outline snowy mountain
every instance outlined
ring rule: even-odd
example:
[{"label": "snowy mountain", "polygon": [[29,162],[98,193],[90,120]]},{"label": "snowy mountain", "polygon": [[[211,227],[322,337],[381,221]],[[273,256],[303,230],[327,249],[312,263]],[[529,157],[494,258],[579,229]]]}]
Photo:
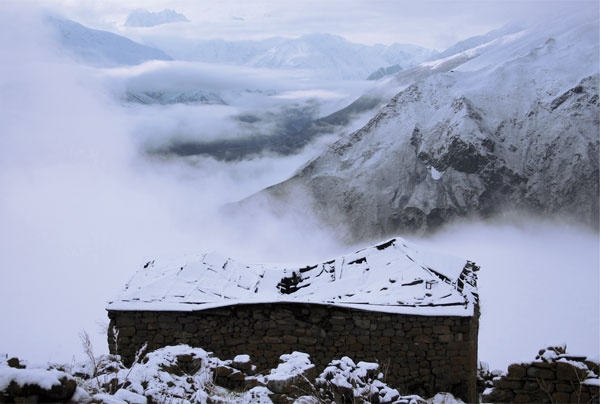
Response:
[{"label": "snowy mountain", "polygon": [[496,36],[490,42],[473,41],[474,47],[400,73],[397,79],[411,84],[397,95],[363,128],[339,140],[289,179],[244,202],[250,204],[268,198],[270,205],[290,210],[299,201],[310,200],[315,211],[326,223],[339,228],[347,225],[348,238],[357,239],[405,231],[420,232],[436,228],[455,218],[479,216],[487,217],[513,211],[525,212],[545,216],[561,216],[598,226],[598,159],[599,147],[598,54],[598,22],[595,16],[572,16],[517,32]]},{"label": "snowy mountain", "polygon": [[367,80],[378,80],[384,77],[392,75],[402,70],[401,66],[396,64],[396,65],[391,66],[383,67],[372,73],[367,77]]},{"label": "snowy mountain", "polygon": [[320,72],[323,77],[343,79],[364,79],[372,73],[383,67],[398,65],[404,68],[413,66],[436,55],[436,51],[418,46],[395,43],[389,46],[379,45],[369,46],[350,42],[339,36],[327,34],[313,34],[295,38],[273,38],[257,41],[227,41],[220,39],[187,42],[179,40],[175,43],[155,38],[153,42],[179,60],[199,61],[213,63],[224,63],[273,69],[304,69]]},{"label": "snowy mountain", "polygon": [[211,105],[216,104],[221,105],[225,105],[226,103],[220,95],[214,92],[195,89],[187,91],[141,91],[143,92],[128,91],[124,94],[123,98],[128,102],[143,104],[147,105],[154,104],[168,105],[171,104],[207,104]]},{"label": "snowy mountain", "polygon": [[133,65],[152,60],[171,60],[171,57],[160,50],[142,45],[124,37],[105,31],[91,29],[73,21],[55,18],[49,18],[49,22],[57,31],[59,41],[63,48],[78,60],[91,65],[106,67],[124,65]]},{"label": "snowy mountain", "polygon": [[171,9],[165,9],[159,12],[153,12],[143,9],[136,9],[129,14],[125,23],[125,26],[132,27],[151,27],[164,24],[179,22],[189,22],[186,16]]},{"label": "snowy mountain", "polygon": [[460,41],[442,52],[438,56],[438,58],[443,58],[457,54],[482,45],[488,44],[493,41],[502,37],[522,31],[523,28],[515,24],[509,24],[500,28],[481,35],[474,36],[461,41]]}]

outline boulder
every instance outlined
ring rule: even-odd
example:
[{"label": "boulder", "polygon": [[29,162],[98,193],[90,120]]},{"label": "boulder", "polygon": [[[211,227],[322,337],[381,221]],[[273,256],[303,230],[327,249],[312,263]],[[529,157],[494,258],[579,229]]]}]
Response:
[{"label": "boulder", "polygon": [[0,368],[0,380],[4,381],[0,387],[0,402],[36,402],[51,403],[68,401],[75,393],[77,386],[75,379],[71,376],[63,372],[55,370],[31,369],[7,368]]}]

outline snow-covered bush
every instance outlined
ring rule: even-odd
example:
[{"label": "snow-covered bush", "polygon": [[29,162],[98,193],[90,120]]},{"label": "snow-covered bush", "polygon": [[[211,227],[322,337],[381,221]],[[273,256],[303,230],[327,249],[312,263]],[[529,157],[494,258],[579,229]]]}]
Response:
[{"label": "snow-covered bush", "polygon": [[310,393],[314,393],[313,381],[316,375],[315,366],[310,360],[309,354],[298,352],[294,352],[290,354],[285,354],[280,356],[280,364],[266,376],[268,389],[276,394],[283,394],[298,397]]},{"label": "snow-covered bush", "polygon": [[107,401],[107,395],[114,393],[114,398],[119,398],[123,401],[133,403],[147,398],[154,402],[186,403],[205,402],[212,385],[211,359],[206,351],[200,348],[192,348],[186,345],[180,345],[161,348],[147,354],[139,363],[135,363],[129,368],[125,368],[113,354],[99,358],[98,375],[83,382],[87,390],[93,392],[95,387],[99,386],[97,394],[92,397],[98,400]]},{"label": "snow-covered bush", "polygon": [[320,393],[325,399],[332,400],[338,403],[349,403],[362,402],[377,403],[392,402],[396,400],[401,396],[398,390],[389,387],[382,381],[383,377],[383,373],[381,373],[379,364],[368,362],[359,362],[357,364],[350,358],[346,356],[339,360],[335,360],[330,363],[316,380],[316,385]]}]

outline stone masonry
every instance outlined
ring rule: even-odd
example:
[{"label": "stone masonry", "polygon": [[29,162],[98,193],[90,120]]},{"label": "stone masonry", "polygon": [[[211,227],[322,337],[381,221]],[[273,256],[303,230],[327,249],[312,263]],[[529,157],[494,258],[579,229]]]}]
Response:
[{"label": "stone masonry", "polygon": [[482,402],[489,403],[600,403],[600,389],[598,381],[599,366],[597,362],[588,360],[584,357],[578,357],[565,354],[549,361],[538,358],[535,362],[513,364],[509,366],[506,374],[493,380],[493,387],[486,389],[482,398]]},{"label": "stone masonry", "polygon": [[403,393],[431,396],[438,392],[449,392],[469,403],[476,401],[478,313],[471,317],[445,316],[429,316],[394,314],[307,303],[266,303],[228,306],[191,312],[177,311],[109,311],[110,324],[108,340],[111,353],[120,354],[127,365],[132,363],[135,353],[147,342],[149,351],[169,345],[184,344],[203,348],[222,358],[232,358],[238,354],[249,354],[260,370],[276,367],[280,355],[298,351],[308,353],[319,372],[331,361],[347,355],[357,360],[379,362],[386,373],[386,382],[398,388]]}]

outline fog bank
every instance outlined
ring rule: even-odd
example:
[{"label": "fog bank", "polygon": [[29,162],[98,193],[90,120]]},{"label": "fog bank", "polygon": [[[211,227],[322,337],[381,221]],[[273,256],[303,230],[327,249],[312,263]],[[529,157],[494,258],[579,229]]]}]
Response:
[{"label": "fog bank", "polygon": [[82,356],[78,334],[85,329],[90,335],[98,354],[107,352],[105,304],[126,282],[140,265],[158,255],[217,250],[243,260],[322,255],[336,242],[306,219],[294,233],[284,217],[263,216],[261,227],[244,228],[217,213],[223,203],[232,202],[288,176],[314,152],[285,158],[268,157],[228,165],[208,159],[169,160],[147,159],[135,135],[145,121],[115,100],[104,79],[95,71],[57,57],[59,50],[43,23],[43,17],[28,10],[7,10],[0,18],[0,46],[4,62],[0,67],[0,119],[5,127],[0,136],[0,308],[5,330],[0,337],[0,351],[34,361],[52,361],[69,362],[73,356]]},{"label": "fog bank", "polygon": [[552,344],[566,343],[569,353],[593,356],[600,356],[599,243],[599,235],[591,230],[560,223],[530,221],[524,217],[519,224],[485,224],[479,223],[450,226],[430,238],[418,240],[419,244],[438,251],[443,251],[464,257],[480,265],[479,284],[481,303],[481,312],[479,342],[479,359],[489,363],[492,369],[505,369],[509,364],[522,361],[533,360],[539,349]]}]

